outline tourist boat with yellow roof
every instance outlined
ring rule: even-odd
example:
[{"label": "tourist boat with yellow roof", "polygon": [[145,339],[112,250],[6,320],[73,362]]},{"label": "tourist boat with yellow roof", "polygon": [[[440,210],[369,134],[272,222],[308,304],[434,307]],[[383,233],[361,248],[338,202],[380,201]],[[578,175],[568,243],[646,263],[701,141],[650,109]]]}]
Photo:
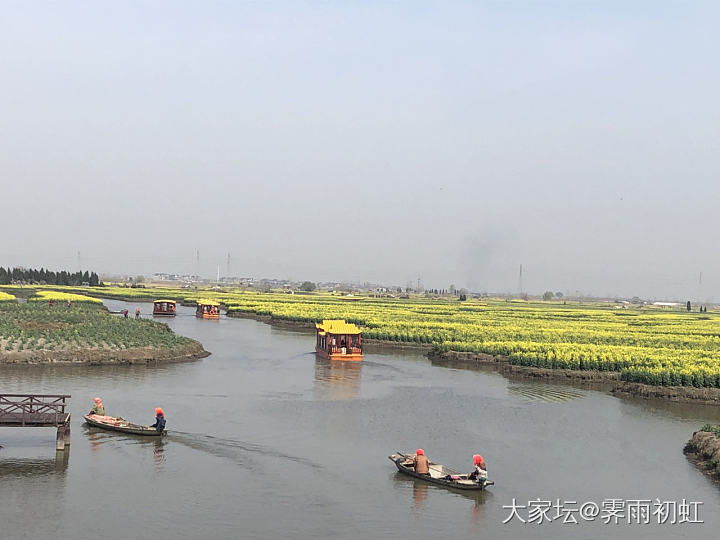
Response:
[{"label": "tourist boat with yellow roof", "polygon": [[219,319],[220,315],[220,303],[212,300],[198,300],[197,303],[196,313],[196,317],[206,319]]},{"label": "tourist boat with yellow roof", "polygon": [[361,330],[354,324],[348,323],[344,320],[323,320],[322,323],[316,323],[316,352],[319,357],[326,358],[330,360],[355,361],[362,361],[363,357],[362,346],[362,339]]}]

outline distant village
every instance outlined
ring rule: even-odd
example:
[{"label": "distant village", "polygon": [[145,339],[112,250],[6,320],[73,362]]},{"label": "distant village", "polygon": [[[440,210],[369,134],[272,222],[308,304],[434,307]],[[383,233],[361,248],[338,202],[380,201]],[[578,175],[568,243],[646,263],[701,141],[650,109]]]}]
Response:
[{"label": "distant village", "polygon": [[[401,287],[388,287],[376,284],[367,283],[321,282],[297,281],[284,279],[222,276],[217,279],[208,279],[195,275],[164,273],[154,273],[149,280],[156,283],[166,282],[171,284],[189,288],[197,286],[235,286],[253,288],[261,290],[284,289],[290,292],[306,289],[313,290],[317,289],[335,292],[360,292],[368,294],[382,294],[390,297],[405,293],[416,292],[415,289],[407,290]],[[132,280],[132,277],[124,277],[125,280]]]},{"label": "distant village", "polygon": [[[369,283],[327,281],[323,282],[300,281],[285,279],[224,276],[219,276],[215,279],[201,277],[195,274],[182,274],[158,272],[148,276],[115,275],[107,274],[99,276],[95,272],[81,271],[73,272],[30,269],[22,267],[8,268],[0,267],[0,284],[21,285],[39,284],[44,285],[98,286],[111,285],[123,287],[142,288],[149,284],[190,289],[200,287],[244,287],[260,291],[283,290],[290,294],[311,292],[317,290],[350,295],[354,293],[382,298],[407,298],[411,295],[423,295],[433,297],[455,297],[461,301],[471,298],[480,299],[488,297],[525,300],[607,302],[616,304],[616,308],[629,308],[633,306],[651,305],[660,308],[674,309],[686,306],[689,312],[696,303],[677,299],[643,299],[636,296],[629,298],[586,295],[577,290],[574,294],[547,291],[542,294],[531,295],[526,292],[478,292],[450,285],[447,289],[425,288],[419,278],[416,282],[407,281],[406,287]],[[715,306],[713,300],[700,302],[700,309],[705,310],[707,305]]]}]

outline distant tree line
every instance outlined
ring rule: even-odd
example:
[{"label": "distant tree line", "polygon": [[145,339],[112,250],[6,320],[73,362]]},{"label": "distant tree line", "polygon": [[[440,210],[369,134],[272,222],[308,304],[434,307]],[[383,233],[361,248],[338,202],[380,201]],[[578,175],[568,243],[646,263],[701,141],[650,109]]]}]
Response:
[{"label": "distant tree line", "polygon": [[45,284],[75,286],[80,286],[84,283],[94,286],[102,286],[99,277],[95,272],[81,271],[73,273],[62,271],[57,272],[43,269],[7,268],[0,267],[0,285],[18,282],[37,284]]}]

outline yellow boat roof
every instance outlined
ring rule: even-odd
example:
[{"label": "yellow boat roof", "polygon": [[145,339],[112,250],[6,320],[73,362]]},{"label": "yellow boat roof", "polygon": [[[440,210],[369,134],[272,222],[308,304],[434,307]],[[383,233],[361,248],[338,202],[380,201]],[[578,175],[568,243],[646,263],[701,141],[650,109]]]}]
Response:
[{"label": "yellow boat roof", "polygon": [[344,320],[323,320],[323,323],[316,323],[316,328],[321,331],[331,334],[361,334],[361,330],[353,323],[348,323]]},{"label": "yellow boat roof", "polygon": [[197,300],[196,304],[200,305],[219,306],[220,306],[220,303],[216,301],[212,300]]},{"label": "yellow boat roof", "polygon": [[158,300],[154,300],[154,303],[176,303],[176,301],[174,300],[164,299],[160,299]]}]

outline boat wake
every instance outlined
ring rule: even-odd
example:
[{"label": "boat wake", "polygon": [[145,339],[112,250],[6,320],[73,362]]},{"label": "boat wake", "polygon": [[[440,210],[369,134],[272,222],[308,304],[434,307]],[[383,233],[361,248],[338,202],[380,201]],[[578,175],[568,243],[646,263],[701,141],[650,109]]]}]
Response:
[{"label": "boat wake", "polygon": [[290,455],[265,446],[249,442],[232,439],[221,438],[207,435],[183,432],[173,430],[168,435],[167,440],[179,443],[196,450],[233,461],[239,465],[252,466],[253,457],[267,457],[290,461],[318,470],[325,469],[322,465],[306,458]]},{"label": "boat wake", "polygon": [[526,400],[536,402],[561,403],[584,397],[584,393],[563,388],[541,386],[535,387],[524,385],[512,385],[508,387],[509,392]]}]

